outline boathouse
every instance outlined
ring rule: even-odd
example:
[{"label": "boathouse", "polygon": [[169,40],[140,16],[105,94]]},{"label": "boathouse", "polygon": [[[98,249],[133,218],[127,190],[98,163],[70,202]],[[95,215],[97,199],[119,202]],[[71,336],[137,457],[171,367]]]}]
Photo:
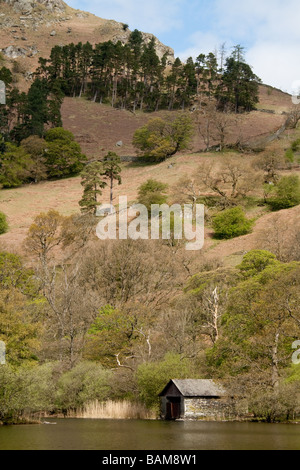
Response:
[{"label": "boathouse", "polygon": [[174,420],[178,419],[187,420],[227,420],[237,418],[236,403],[235,399],[229,395],[222,385],[213,380],[204,380],[200,379],[194,380],[190,379],[186,380],[180,380],[172,379],[166,386],[163,391],[159,394],[161,401],[161,418],[167,420]]}]

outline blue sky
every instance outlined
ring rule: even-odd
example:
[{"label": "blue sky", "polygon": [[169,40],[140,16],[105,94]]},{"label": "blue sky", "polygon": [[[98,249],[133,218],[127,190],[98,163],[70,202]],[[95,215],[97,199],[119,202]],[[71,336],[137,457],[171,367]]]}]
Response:
[{"label": "blue sky", "polygon": [[174,49],[175,56],[179,56],[183,60],[190,56],[195,57],[201,53],[207,53],[218,49],[221,44],[226,43],[226,48],[230,52],[233,45],[240,44],[246,48],[246,60],[252,66],[254,71],[264,82],[287,91],[291,91],[293,82],[300,80],[300,4],[299,0],[254,0],[249,1],[241,0],[146,0],[142,2],[138,0],[67,0],[68,4],[74,8],[91,12],[102,18],[112,19],[128,24],[131,30],[137,29],[154,34],[164,43]]}]

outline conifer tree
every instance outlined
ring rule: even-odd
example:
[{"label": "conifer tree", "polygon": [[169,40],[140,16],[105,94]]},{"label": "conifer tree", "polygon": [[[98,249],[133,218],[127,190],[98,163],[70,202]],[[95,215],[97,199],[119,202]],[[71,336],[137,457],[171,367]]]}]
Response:
[{"label": "conifer tree", "polygon": [[232,55],[226,60],[224,72],[216,91],[216,97],[218,101],[218,105],[219,109],[224,110],[230,105],[233,109],[236,114],[241,110],[250,111],[255,108],[256,103],[259,101],[258,94],[258,84],[260,80],[253,72],[250,66],[244,62],[243,48],[239,45],[234,48]]},{"label": "conifer tree", "polygon": [[110,185],[110,204],[112,209],[113,203],[113,188],[114,180],[118,181],[118,185],[122,184],[121,173],[122,170],[120,165],[121,161],[119,156],[116,153],[112,152],[108,152],[108,154],[104,157],[103,164],[103,174],[105,178],[109,179]]},{"label": "conifer tree", "polygon": [[100,204],[98,197],[102,195],[102,190],[106,187],[107,183],[103,179],[103,167],[102,163],[98,162],[94,162],[86,166],[81,173],[81,177],[82,179],[81,184],[84,189],[82,198],[79,202],[79,204],[83,213],[91,213],[96,216],[97,208]]}]

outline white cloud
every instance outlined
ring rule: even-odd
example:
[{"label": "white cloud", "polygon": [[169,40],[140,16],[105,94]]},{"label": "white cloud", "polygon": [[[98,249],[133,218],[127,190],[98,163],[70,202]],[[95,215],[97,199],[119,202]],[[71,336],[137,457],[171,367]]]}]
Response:
[{"label": "white cloud", "polygon": [[284,44],[282,44],[271,42],[259,42],[249,50],[247,57],[248,61],[253,67],[255,73],[261,78],[264,83],[274,86],[290,93],[292,92],[292,86],[293,82],[300,79],[300,67],[298,59],[299,54],[298,47],[294,46],[287,49]]},{"label": "white cloud", "polygon": [[79,0],[69,0],[68,4],[74,8],[84,9],[93,13],[102,18],[114,20],[129,24],[131,30],[137,29],[157,35],[161,33],[168,32],[176,29],[180,29],[183,25],[180,13],[181,6],[184,4],[184,0],[154,0],[142,2],[138,0],[89,0],[85,1]]},{"label": "white cloud", "polygon": [[300,80],[300,63],[299,56],[300,30],[299,26],[300,12],[300,0],[286,0],[283,4],[282,0],[254,0],[242,2],[241,0],[215,0],[211,15],[214,15],[210,23],[209,33],[195,32],[189,36],[190,46],[177,54],[184,59],[192,54],[193,58],[201,52],[207,52],[207,43],[211,41],[209,50],[213,51],[215,47],[225,42],[230,46],[238,43],[247,46],[246,60],[253,66],[253,70],[264,82],[285,90],[291,91],[291,85],[294,80]]},{"label": "white cloud", "polygon": [[177,54],[182,60],[186,60],[189,57],[193,57],[194,59],[201,53],[209,54],[209,52],[214,52],[215,49],[219,47],[222,42],[219,36],[213,32],[207,33],[198,31],[189,36],[190,47],[189,47],[182,51],[177,52]]},{"label": "white cloud", "polygon": [[154,34],[159,37],[163,35],[164,42],[175,49],[175,54],[183,60],[191,56],[195,58],[201,53],[207,53],[219,47],[225,41],[229,52],[231,47],[236,44],[244,45],[247,49],[246,59],[253,67],[254,72],[266,83],[287,90],[291,90],[291,85],[294,80],[300,80],[300,63],[298,49],[300,42],[300,30],[299,26],[300,12],[300,4],[299,0],[238,0],[149,0],[142,2],[138,0],[67,0],[71,6],[89,11],[103,18],[112,19],[129,24],[130,30],[137,29]]}]

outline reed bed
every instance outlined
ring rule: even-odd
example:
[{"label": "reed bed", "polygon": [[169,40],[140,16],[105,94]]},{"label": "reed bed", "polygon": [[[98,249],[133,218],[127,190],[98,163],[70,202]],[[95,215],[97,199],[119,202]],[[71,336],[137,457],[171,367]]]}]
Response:
[{"label": "reed bed", "polygon": [[121,401],[112,401],[100,402],[96,400],[86,404],[81,408],[74,411],[70,411],[68,414],[68,418],[100,419],[119,419],[123,420],[138,419],[156,419],[155,413],[148,410],[144,405],[125,400]]}]

